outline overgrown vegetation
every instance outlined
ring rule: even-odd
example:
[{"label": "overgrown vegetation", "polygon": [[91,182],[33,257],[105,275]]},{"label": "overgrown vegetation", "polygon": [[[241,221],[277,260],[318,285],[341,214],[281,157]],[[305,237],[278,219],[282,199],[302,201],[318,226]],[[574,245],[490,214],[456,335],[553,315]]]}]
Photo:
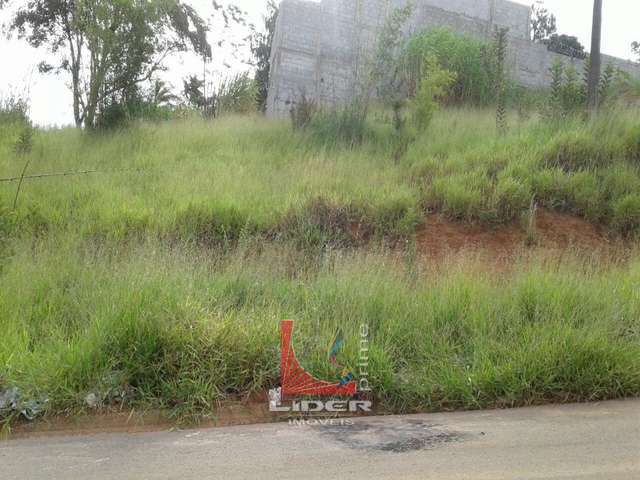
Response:
[{"label": "overgrown vegetation", "polygon": [[93,128],[106,104],[124,104],[141,82],[149,80],[160,70],[166,57],[173,52],[192,50],[203,56],[211,57],[211,48],[207,39],[207,25],[192,7],[176,0],[144,2],[110,2],[98,0],[79,2],[69,1],[35,0],[26,3],[16,12],[9,27],[35,47],[47,46],[53,55],[54,63],[41,62],[40,72],[64,72],[68,74],[71,86],[75,124],[79,127]]},{"label": "overgrown vegetation", "polygon": [[254,79],[257,86],[257,102],[258,110],[262,112],[266,112],[268,91],[271,67],[270,61],[272,45],[275,33],[276,23],[279,11],[279,6],[272,0],[270,0],[267,6],[267,12],[263,19],[264,23],[264,31],[255,31],[251,37],[251,51],[254,56],[256,69]]},{"label": "overgrown vegetation", "polygon": [[[264,86],[245,73],[209,89],[199,77],[186,78],[183,92],[195,116],[158,80],[149,89],[129,88],[101,104],[98,126],[128,126],[90,135],[76,128],[33,130],[25,101],[13,97],[0,103],[0,234],[0,391],[17,387],[25,400],[51,414],[115,407],[161,408],[185,418],[210,416],[219,400],[259,393],[278,382],[278,320],[297,319],[296,349],[305,366],[325,379],[336,377],[323,352],[338,326],[347,337],[344,365],[356,363],[360,325],[369,325],[370,383],[379,405],[396,412],[523,405],[553,401],[584,401],[640,395],[640,266],[633,242],[640,237],[640,113],[632,104],[636,81],[609,66],[600,79],[601,110],[597,117],[585,117],[586,89],[578,71],[559,62],[553,66],[551,92],[533,92],[512,85],[506,74],[507,32],[498,30],[494,42],[484,42],[440,28],[403,40],[402,29],[410,8],[391,14],[352,102],[329,109],[302,93],[291,105],[291,122],[252,115],[264,99]],[[419,255],[416,235],[425,216],[436,213],[457,221],[493,226],[520,223],[524,231],[523,256],[512,259],[517,267],[497,272],[468,255],[460,259],[426,259]],[[541,208],[583,216],[626,245],[625,259],[540,252],[535,215]],[[0,412],[0,419],[14,419],[14,412]]]},{"label": "overgrown vegetation", "polygon": [[[541,206],[577,214],[608,228],[613,235],[639,233],[640,227],[631,213],[628,222],[612,221],[617,203],[639,190],[640,130],[637,112],[605,111],[597,121],[586,123],[579,117],[565,117],[560,129],[555,122],[540,122],[534,117],[497,139],[494,112],[451,108],[434,115],[426,135],[419,135],[399,161],[394,161],[395,133],[384,112],[372,113],[361,146],[330,143],[337,133],[331,121],[323,138],[321,129],[292,131],[287,123],[248,117],[227,117],[212,124],[200,119],[141,125],[131,129],[93,138],[66,129],[36,132],[32,151],[18,158],[12,142],[0,161],[0,177],[19,177],[25,160],[31,161],[31,172],[60,172],[91,169],[103,172],[88,175],[24,181],[17,221],[24,232],[47,230],[75,232],[84,237],[126,238],[132,235],[176,236],[181,230],[177,225],[192,207],[209,213],[189,220],[205,224],[214,218],[234,241],[242,228],[267,235],[283,230],[288,214],[303,215],[309,203],[321,197],[329,204],[352,212],[349,222],[380,226],[380,233],[395,236],[394,226],[385,221],[390,208],[419,217],[426,209],[441,212],[455,219],[493,224],[511,222],[527,209],[534,194]],[[0,193],[5,205],[12,205],[15,183],[3,184]]]},{"label": "overgrown vegetation", "polygon": [[533,42],[545,44],[548,50],[574,58],[585,59],[587,55],[584,47],[575,36],[557,33],[557,24],[556,17],[545,8],[543,1],[539,0],[532,6],[531,15],[531,33]]},{"label": "overgrown vegetation", "polygon": [[146,243],[129,246],[79,244],[52,237],[36,241],[31,249],[21,249],[1,277],[0,304],[2,308],[0,356],[5,384],[16,385],[26,397],[43,403],[49,412],[90,411],[84,399],[93,393],[96,408],[142,407],[164,408],[181,417],[200,418],[212,416],[217,401],[271,388],[278,384],[278,322],[283,317],[296,318],[296,351],[306,368],[325,378],[340,378],[326,360],[326,348],[338,326],[346,333],[344,364],[356,365],[359,353],[359,327],[369,325],[369,380],[379,406],[391,411],[404,412],[460,408],[509,407],[555,401],[592,401],[640,394],[640,303],[636,288],[640,273],[637,262],[625,267],[603,269],[597,264],[523,261],[513,274],[497,278],[470,261],[435,274],[421,268],[408,270],[390,257],[378,254],[303,256],[285,248],[275,249],[248,242],[233,256],[220,256],[188,248]]},{"label": "overgrown vegetation", "polygon": [[445,28],[437,28],[415,36],[410,39],[406,47],[405,56],[411,78],[419,80],[423,60],[428,54],[433,54],[437,57],[440,67],[455,73],[456,79],[445,100],[446,104],[486,106],[494,103],[496,99],[496,67],[495,56],[491,44],[468,36],[455,33]]}]

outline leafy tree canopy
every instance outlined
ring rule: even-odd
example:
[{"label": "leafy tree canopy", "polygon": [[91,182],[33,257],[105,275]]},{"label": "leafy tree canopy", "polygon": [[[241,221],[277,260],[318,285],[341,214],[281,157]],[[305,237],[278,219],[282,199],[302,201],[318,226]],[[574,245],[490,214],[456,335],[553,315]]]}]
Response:
[{"label": "leafy tree canopy", "polygon": [[39,65],[42,72],[67,72],[71,77],[75,121],[77,126],[93,127],[101,108],[108,99],[126,96],[139,83],[150,80],[156,72],[163,69],[163,62],[171,53],[192,50],[205,57],[211,57],[211,48],[207,39],[208,26],[192,7],[177,0],[30,0],[19,6],[9,28],[37,48],[46,48],[57,57],[55,63],[44,62]]},{"label": "leafy tree canopy", "polygon": [[535,42],[542,42],[550,37],[557,32],[557,26],[556,17],[552,14],[540,3],[532,5],[531,25],[532,39]]},{"label": "leafy tree canopy", "polygon": [[575,36],[561,35],[554,34],[548,39],[544,41],[550,51],[551,51],[575,58],[583,59],[587,57],[587,54],[584,47]]}]

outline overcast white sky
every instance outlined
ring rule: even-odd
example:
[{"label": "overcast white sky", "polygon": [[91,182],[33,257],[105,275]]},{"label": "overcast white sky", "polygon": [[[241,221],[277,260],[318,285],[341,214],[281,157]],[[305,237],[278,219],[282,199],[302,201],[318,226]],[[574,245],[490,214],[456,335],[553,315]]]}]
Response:
[{"label": "overcast white sky", "polygon": [[[38,125],[62,125],[71,123],[73,119],[66,76],[40,75],[37,70],[37,64],[45,58],[45,52],[32,49],[22,41],[15,39],[9,40],[0,35],[0,97],[13,92],[22,93],[27,91],[31,101],[31,116]],[[635,40],[640,41],[640,29],[637,24],[640,17],[640,3],[636,0],[604,0],[602,51],[626,59],[631,58],[630,43]],[[545,0],[545,6],[558,17],[558,32],[577,36],[588,49],[590,45],[591,19],[593,4],[592,0]],[[192,74],[202,75],[202,63],[191,55],[172,58],[168,63],[169,71],[163,75],[177,90],[181,90],[182,78]],[[209,72],[219,75],[241,71],[247,68],[228,51],[214,48],[214,60]],[[266,10],[267,0],[232,0],[234,4],[247,11],[249,20],[261,26],[261,18]],[[208,18],[213,12],[211,0],[185,0],[197,8],[204,18]],[[223,37],[228,40],[231,35],[240,40],[247,32],[236,28],[234,32],[212,33],[212,44]],[[0,16],[0,24],[7,22],[8,12],[2,12]],[[514,0],[529,6],[534,0]],[[248,58],[248,49],[239,55]],[[223,63],[231,64],[231,69],[224,68]]]}]

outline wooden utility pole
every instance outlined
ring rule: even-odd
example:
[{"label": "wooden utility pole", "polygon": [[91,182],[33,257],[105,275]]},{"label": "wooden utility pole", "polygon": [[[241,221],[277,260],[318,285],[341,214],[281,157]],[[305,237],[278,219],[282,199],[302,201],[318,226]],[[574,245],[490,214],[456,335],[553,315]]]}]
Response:
[{"label": "wooden utility pole", "polygon": [[602,20],[602,0],[594,0],[593,20],[592,31],[592,40],[590,58],[590,65],[588,81],[588,108],[590,112],[595,113],[598,107],[598,94],[601,69],[601,42]]}]

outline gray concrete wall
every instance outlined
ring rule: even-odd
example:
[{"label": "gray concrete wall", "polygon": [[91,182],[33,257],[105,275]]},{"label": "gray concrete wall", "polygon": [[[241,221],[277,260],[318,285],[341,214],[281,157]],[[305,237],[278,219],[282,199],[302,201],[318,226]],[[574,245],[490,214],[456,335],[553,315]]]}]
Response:
[{"label": "gray concrete wall", "polygon": [[[585,60],[577,59],[560,54],[548,51],[545,45],[535,44],[529,41],[515,38],[511,38],[509,48],[512,77],[515,81],[524,86],[536,88],[549,86],[551,81],[550,68],[558,59],[567,65],[573,65],[581,75],[585,68]],[[635,76],[640,76],[640,64],[607,55],[603,55],[602,62],[603,68],[610,64]]]},{"label": "gray concrete wall", "polygon": [[[288,114],[292,104],[303,95],[325,105],[336,105],[352,98],[365,71],[380,28],[394,9],[406,5],[407,0],[324,0],[317,2],[306,0],[282,0],[271,55],[271,74],[267,108],[267,113],[272,116]],[[504,0],[413,0],[414,11],[405,28],[407,35],[438,26],[446,26],[456,31],[479,37],[488,37],[496,26],[509,27],[509,64],[512,76],[518,83],[531,87],[549,86],[549,69],[557,58],[567,63],[573,63],[580,72],[584,67],[583,61],[550,52],[544,46],[529,42],[530,16],[529,7]],[[603,64],[611,63],[633,74],[640,75],[640,67],[636,64],[611,57],[605,57]]]}]

